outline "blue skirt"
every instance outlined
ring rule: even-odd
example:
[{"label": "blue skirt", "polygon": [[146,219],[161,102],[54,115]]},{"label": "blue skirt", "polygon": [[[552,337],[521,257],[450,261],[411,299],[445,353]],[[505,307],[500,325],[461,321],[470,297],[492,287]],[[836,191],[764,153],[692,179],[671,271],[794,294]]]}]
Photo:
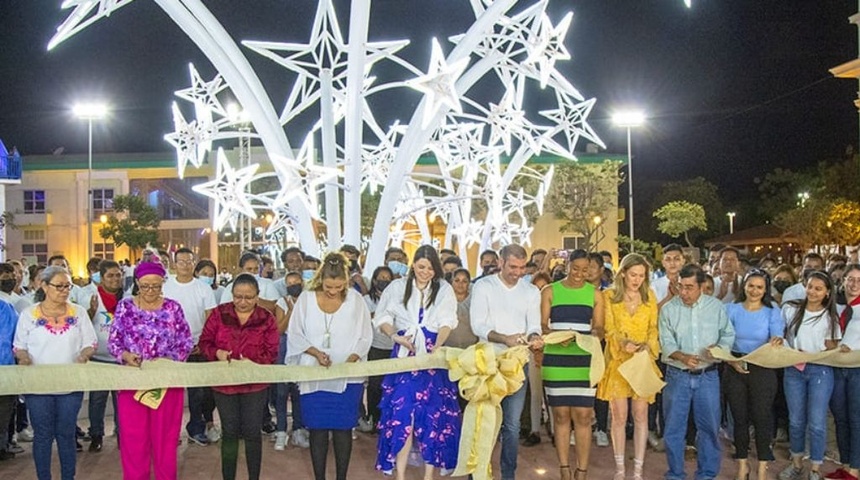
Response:
[{"label": "blue skirt", "polygon": [[305,428],[316,430],[350,430],[356,426],[359,414],[359,408],[361,397],[363,393],[363,385],[358,383],[348,383],[344,392],[338,393],[319,391],[309,394],[300,394],[300,400],[302,423]]}]

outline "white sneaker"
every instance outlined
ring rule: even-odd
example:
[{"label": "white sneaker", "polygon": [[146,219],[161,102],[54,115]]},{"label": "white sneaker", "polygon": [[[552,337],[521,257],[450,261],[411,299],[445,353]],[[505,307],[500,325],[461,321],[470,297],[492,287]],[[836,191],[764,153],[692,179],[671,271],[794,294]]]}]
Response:
[{"label": "white sneaker", "polygon": [[17,441],[24,442],[32,442],[34,437],[33,429],[29,426],[17,433]]},{"label": "white sneaker", "polygon": [[275,432],[275,442],[274,449],[277,451],[281,451],[285,450],[285,447],[288,441],[288,436],[286,432],[280,431]]},{"label": "white sneaker", "polygon": [[368,433],[373,431],[374,425],[372,418],[359,418],[358,422],[358,426],[357,430],[363,433]]},{"label": "white sneaker", "polygon": [[310,447],[309,440],[309,432],[305,429],[299,429],[293,431],[290,439],[290,443],[295,446],[306,449]]},{"label": "white sneaker", "polygon": [[217,425],[213,425],[212,427],[208,427],[205,432],[208,439],[210,443],[216,443],[220,440],[222,435],[220,427]]},{"label": "white sneaker", "polygon": [[609,447],[609,438],[607,433],[599,430],[596,430],[594,434],[595,442],[598,447]]},{"label": "white sneaker", "polygon": [[359,437],[358,436],[356,432],[356,428],[353,428],[351,434],[353,440],[355,440]]},{"label": "white sneaker", "polygon": [[575,446],[576,445],[575,432],[571,431],[569,439],[569,443],[571,446]]},{"label": "white sneaker", "polygon": [[647,442],[649,446],[657,452],[661,452],[665,451],[665,446],[663,440],[658,436],[656,432],[652,431],[649,431],[648,438]]}]

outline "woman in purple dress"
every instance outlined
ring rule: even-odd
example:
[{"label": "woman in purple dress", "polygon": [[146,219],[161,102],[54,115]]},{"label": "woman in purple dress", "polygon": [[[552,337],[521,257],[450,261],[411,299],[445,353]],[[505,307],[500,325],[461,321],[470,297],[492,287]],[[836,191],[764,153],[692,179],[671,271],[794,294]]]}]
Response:
[{"label": "woman in purple dress", "polygon": [[[414,445],[425,466],[424,479],[432,479],[434,467],[440,468],[443,475],[452,472],[456,465],[461,425],[457,386],[449,379],[447,370],[422,370],[387,375],[383,381],[380,411],[377,469],[389,474],[396,469],[396,480],[404,480],[408,457]],[[438,346],[443,346],[451,331],[457,326],[457,302],[453,289],[443,278],[443,270],[435,249],[425,245],[416,251],[408,277],[395,280],[382,293],[374,318],[374,325],[393,340],[392,358],[431,354]]]}]

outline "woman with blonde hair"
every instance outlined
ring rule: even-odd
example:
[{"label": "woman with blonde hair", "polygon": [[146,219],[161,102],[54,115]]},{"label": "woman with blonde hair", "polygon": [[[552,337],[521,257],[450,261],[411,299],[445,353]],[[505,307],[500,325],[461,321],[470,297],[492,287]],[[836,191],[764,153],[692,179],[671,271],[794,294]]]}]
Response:
[{"label": "woman with blonde hair", "polygon": [[649,287],[650,265],[644,256],[633,253],[623,257],[613,288],[603,291],[607,305],[605,309],[606,370],[597,390],[598,398],[609,401],[612,415],[611,434],[616,466],[615,480],[623,480],[625,476],[626,423],[628,416],[628,400],[632,410],[634,422],[634,480],[641,480],[648,437],[648,406],[655,401],[654,396],[645,398],[639,397],[619,371],[620,366],[638,352],[647,351],[652,360],[651,367],[659,376],[659,370],[655,362],[659,355],[658,324],[658,309],[655,295]]}]

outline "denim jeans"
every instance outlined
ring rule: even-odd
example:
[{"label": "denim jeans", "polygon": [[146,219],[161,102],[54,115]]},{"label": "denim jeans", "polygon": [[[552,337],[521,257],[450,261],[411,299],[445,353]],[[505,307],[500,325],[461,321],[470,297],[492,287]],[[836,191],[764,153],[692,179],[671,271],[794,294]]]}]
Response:
[{"label": "denim jeans", "polygon": [[693,418],[697,431],[696,442],[698,462],[695,478],[699,480],[714,479],[719,475],[721,460],[721,450],[718,435],[721,414],[720,409],[720,382],[717,370],[712,370],[698,375],[694,375],[674,367],[668,367],[666,374],[666,386],[663,391],[663,404],[665,420],[664,438],[668,467],[665,480],[685,480],[684,462],[685,440],[691,404],[693,408]]},{"label": "denim jeans", "polygon": [[[185,427],[189,436],[193,436],[205,434],[207,421],[212,421],[215,404],[213,393],[210,387],[192,387],[187,389],[189,416],[189,420]],[[206,358],[201,354],[194,354],[189,356],[187,361],[194,363],[207,362]]]},{"label": "denim jeans", "polygon": [[300,396],[298,384],[294,382],[288,383],[280,383],[276,385],[277,391],[277,396],[275,404],[276,416],[276,431],[283,432],[287,432],[287,416],[286,405],[288,396],[291,404],[292,430],[303,429],[301,417]]},{"label": "denim jeans", "polygon": [[116,392],[110,391],[91,391],[89,394],[88,409],[88,416],[90,424],[88,432],[90,436],[105,436],[105,424],[104,420],[108,396],[111,396],[114,414],[115,426],[115,431],[119,433],[119,421],[117,413],[117,409]]},{"label": "denim jeans", "polygon": [[[840,460],[844,465],[850,457],[851,431],[849,423],[849,383],[848,374],[851,369],[843,368],[833,368],[833,373],[834,385],[829,404],[829,407],[834,419],[837,445],[839,453]],[[858,439],[860,439],[860,432],[857,432]]]},{"label": "denim jeans", "polygon": [[53,442],[56,438],[62,480],[71,480],[75,478],[76,464],[76,448],[75,439],[77,414],[82,404],[83,392],[74,392],[69,394],[59,395],[26,395],[26,399],[30,412],[30,418],[34,432],[33,454],[38,480],[51,480],[51,459]]},{"label": "denim jeans", "polygon": [[[518,391],[508,396],[503,399],[501,405],[503,413],[503,419],[501,427],[501,450],[500,463],[502,480],[514,480],[516,471],[519,440],[520,422],[521,415],[525,404],[526,394],[528,387],[527,376],[526,380]],[[523,367],[527,370],[527,365]]]},{"label": "denim jeans", "polygon": [[848,416],[850,436],[849,456],[845,458],[841,458],[842,464],[848,464],[852,469],[856,468],[860,468],[860,368],[849,368],[847,373],[848,383]]},{"label": "denim jeans", "polygon": [[810,446],[809,450],[811,463],[816,464],[822,464],[826,445],[827,419],[828,406],[833,389],[834,381],[832,367],[814,364],[807,364],[802,372],[793,366],[785,368],[784,386],[789,415],[789,428],[790,450],[792,456],[802,455],[805,449],[805,438],[808,430]]}]

